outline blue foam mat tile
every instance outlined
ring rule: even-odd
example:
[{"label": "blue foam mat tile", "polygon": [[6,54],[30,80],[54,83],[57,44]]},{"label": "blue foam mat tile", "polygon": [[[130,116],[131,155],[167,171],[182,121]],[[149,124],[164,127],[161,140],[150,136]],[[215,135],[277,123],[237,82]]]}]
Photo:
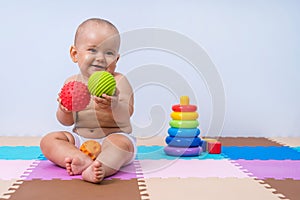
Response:
[{"label": "blue foam mat tile", "polygon": [[293,147],[293,149],[294,149],[299,152],[300,152],[300,147]]},{"label": "blue foam mat tile", "polygon": [[279,147],[277,146],[267,146],[247,147],[243,147],[229,146],[227,147],[222,147],[222,155],[227,158],[233,160],[243,159],[246,160],[300,160],[300,152],[295,150],[296,149],[286,146]]},{"label": "blue foam mat tile", "polygon": [[38,160],[49,160],[42,154],[40,154],[37,159]]},{"label": "blue foam mat tile", "polygon": [[170,156],[164,153],[164,146],[138,146],[138,151],[136,159],[139,160],[162,160],[160,159],[173,160],[180,159],[187,160],[196,159],[200,160],[205,159],[212,159],[216,160],[225,159],[223,155],[219,154],[213,154],[203,153],[199,156],[191,157],[184,157]]},{"label": "blue foam mat tile", "polygon": [[39,146],[0,146],[0,159],[5,160],[37,160],[44,159],[44,157],[42,155],[42,154],[41,150]]}]

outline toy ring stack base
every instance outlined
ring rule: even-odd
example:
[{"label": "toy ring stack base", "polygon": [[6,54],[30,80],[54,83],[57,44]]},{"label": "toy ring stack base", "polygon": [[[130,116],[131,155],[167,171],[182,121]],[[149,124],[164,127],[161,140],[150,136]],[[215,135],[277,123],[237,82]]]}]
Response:
[{"label": "toy ring stack base", "polygon": [[168,155],[173,156],[182,156],[186,157],[199,156],[202,152],[202,148],[200,147],[191,147],[187,148],[183,147],[177,147],[167,146],[164,148],[164,152]]}]

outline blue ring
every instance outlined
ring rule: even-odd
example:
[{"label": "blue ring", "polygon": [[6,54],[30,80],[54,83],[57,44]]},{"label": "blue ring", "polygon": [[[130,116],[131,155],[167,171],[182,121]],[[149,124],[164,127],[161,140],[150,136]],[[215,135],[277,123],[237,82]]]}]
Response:
[{"label": "blue ring", "polygon": [[198,137],[188,137],[190,138],[184,137],[175,137],[169,136],[165,138],[166,143],[170,146],[179,147],[197,147],[202,145],[202,142],[200,138]]},{"label": "blue ring", "polygon": [[177,147],[166,146],[164,149],[164,151],[167,155],[174,156],[188,157],[195,156],[199,156],[202,152],[202,148],[200,147],[185,148]]},{"label": "blue ring", "polygon": [[200,135],[200,130],[197,128],[174,128],[172,127],[168,129],[168,134],[173,137],[198,137],[196,136]]}]

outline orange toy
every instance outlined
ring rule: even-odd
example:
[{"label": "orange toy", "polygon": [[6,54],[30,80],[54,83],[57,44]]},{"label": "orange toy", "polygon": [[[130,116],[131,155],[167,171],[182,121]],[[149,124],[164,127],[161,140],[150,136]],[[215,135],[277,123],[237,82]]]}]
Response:
[{"label": "orange toy", "polygon": [[97,142],[93,140],[89,140],[85,142],[81,145],[80,150],[81,151],[90,157],[94,160],[95,160],[101,151],[101,145]]}]

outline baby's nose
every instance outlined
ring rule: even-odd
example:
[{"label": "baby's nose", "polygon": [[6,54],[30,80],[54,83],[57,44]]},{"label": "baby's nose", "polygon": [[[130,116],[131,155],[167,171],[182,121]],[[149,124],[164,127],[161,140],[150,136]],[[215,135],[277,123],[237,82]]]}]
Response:
[{"label": "baby's nose", "polygon": [[96,55],[96,60],[100,61],[104,61],[105,59],[104,54],[102,52],[98,52]]}]

